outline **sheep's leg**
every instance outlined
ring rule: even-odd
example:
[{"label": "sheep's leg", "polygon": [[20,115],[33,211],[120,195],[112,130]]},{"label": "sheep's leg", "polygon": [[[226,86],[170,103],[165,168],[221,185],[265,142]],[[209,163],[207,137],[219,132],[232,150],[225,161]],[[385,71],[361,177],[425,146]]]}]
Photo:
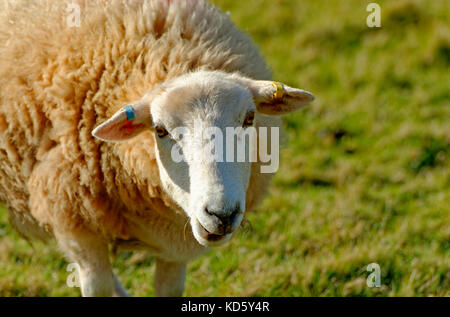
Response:
[{"label": "sheep's leg", "polygon": [[155,292],[156,296],[163,297],[177,297],[182,296],[184,289],[185,278],[186,272],[186,263],[182,262],[168,262],[160,259],[156,259],[155,286]]},{"label": "sheep's leg", "polygon": [[130,296],[121,284],[116,275],[114,275],[114,296],[117,297],[130,297]]},{"label": "sheep's leg", "polygon": [[55,232],[55,235],[61,248],[65,252],[69,259],[75,262],[79,265],[79,277],[81,292],[84,297],[91,297],[95,296],[102,297],[108,297],[113,295],[115,287],[114,277],[109,259],[108,244],[92,233],[84,231],[82,232],[79,231],[75,233],[59,233]]},{"label": "sheep's leg", "polygon": [[28,181],[28,187],[30,195],[30,212],[38,222],[48,224],[52,230],[61,249],[70,260],[78,264],[80,285],[83,296],[112,296],[114,291],[114,280],[109,257],[108,243],[97,234],[82,226],[82,210],[78,209],[81,202],[86,201],[84,206],[95,206],[95,198],[84,192],[78,181],[79,177],[77,170],[73,168],[71,161],[67,160],[63,150],[63,146],[59,145],[46,152],[45,157],[33,170]]}]

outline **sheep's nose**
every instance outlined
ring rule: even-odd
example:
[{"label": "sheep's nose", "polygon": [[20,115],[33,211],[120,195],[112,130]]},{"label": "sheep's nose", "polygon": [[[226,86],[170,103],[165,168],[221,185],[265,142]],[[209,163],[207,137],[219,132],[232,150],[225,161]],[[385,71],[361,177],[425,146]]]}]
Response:
[{"label": "sheep's nose", "polygon": [[233,230],[233,224],[241,211],[239,205],[236,208],[228,212],[220,211],[216,211],[208,209],[208,207],[205,207],[205,212],[211,216],[212,217],[216,218],[217,227],[217,231],[213,233],[224,235],[231,233]]}]

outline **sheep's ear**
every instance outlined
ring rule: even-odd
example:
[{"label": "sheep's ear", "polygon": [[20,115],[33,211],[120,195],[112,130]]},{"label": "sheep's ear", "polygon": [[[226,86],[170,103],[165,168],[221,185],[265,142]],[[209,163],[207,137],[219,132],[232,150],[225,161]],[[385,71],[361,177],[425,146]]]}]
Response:
[{"label": "sheep's ear", "polygon": [[113,115],[112,117],[93,130],[92,135],[97,138],[104,141],[113,142],[124,141],[135,136],[144,130],[150,128],[152,125],[149,103],[143,103],[141,104],[129,105],[124,107]]},{"label": "sheep's ear", "polygon": [[253,96],[254,101],[258,111],[264,114],[271,115],[281,115],[293,112],[306,106],[312,102],[315,98],[313,94],[304,90],[290,87],[284,84],[278,82],[248,79],[248,78],[239,77],[238,81],[248,87]]}]

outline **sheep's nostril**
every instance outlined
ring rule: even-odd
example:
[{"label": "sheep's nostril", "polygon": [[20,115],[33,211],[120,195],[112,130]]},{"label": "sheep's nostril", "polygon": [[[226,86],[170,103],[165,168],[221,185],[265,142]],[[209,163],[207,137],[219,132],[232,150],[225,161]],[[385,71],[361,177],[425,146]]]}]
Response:
[{"label": "sheep's nostril", "polygon": [[212,216],[215,216],[215,214],[209,211],[207,206],[206,208],[205,206],[204,210],[206,213]]},{"label": "sheep's nostril", "polygon": [[227,216],[223,217],[219,217],[222,223],[222,226],[224,234],[227,234],[232,232],[232,225],[239,213],[239,210],[235,210],[233,213]]},{"label": "sheep's nostril", "polygon": [[219,235],[223,235],[223,222],[222,220],[216,213],[209,210],[208,207],[205,207],[204,210],[211,222],[211,226],[212,225],[208,231],[211,233]]}]

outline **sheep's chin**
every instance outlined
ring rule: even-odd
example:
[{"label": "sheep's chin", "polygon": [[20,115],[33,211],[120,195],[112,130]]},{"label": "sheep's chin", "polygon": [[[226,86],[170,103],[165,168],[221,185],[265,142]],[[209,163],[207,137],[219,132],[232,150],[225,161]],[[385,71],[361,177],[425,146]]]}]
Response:
[{"label": "sheep's chin", "polygon": [[228,234],[220,237],[218,240],[213,240],[215,241],[208,240],[204,237],[203,236],[203,232],[204,228],[200,225],[199,221],[195,219],[194,218],[191,222],[191,223],[193,234],[196,240],[202,245],[206,247],[214,247],[222,245],[230,240],[231,236],[232,237],[233,233]]}]

